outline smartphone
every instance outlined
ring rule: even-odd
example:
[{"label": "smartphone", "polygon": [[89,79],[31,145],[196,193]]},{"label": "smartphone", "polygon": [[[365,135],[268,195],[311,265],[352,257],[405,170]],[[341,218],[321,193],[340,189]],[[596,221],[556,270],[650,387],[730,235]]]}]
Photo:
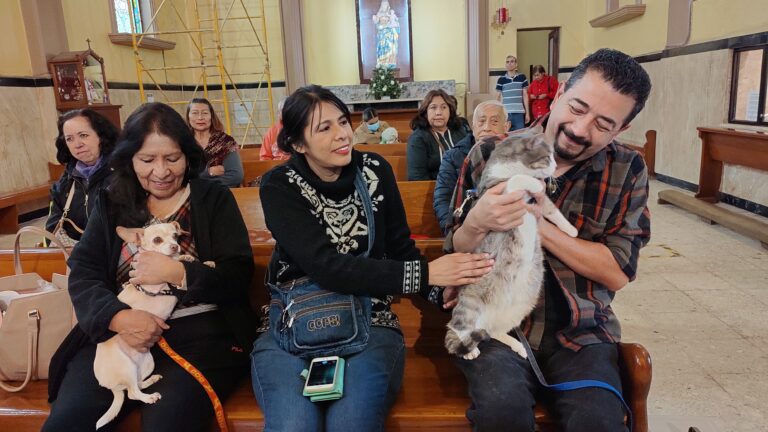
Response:
[{"label": "smartphone", "polygon": [[328,392],[335,388],[337,379],[339,376],[339,370],[340,364],[338,355],[337,356],[314,358],[311,362],[308,375],[305,384],[304,393],[317,393]]}]

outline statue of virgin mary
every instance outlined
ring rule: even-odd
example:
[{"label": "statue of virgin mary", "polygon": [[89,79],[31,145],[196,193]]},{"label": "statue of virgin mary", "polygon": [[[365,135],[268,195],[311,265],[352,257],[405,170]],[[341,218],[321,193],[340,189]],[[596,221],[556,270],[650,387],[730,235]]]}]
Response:
[{"label": "statue of virgin mary", "polygon": [[376,53],[377,57],[376,66],[396,67],[397,61],[397,55],[400,30],[399,20],[394,10],[391,8],[388,0],[382,0],[378,12],[372,18],[377,30],[376,37]]}]

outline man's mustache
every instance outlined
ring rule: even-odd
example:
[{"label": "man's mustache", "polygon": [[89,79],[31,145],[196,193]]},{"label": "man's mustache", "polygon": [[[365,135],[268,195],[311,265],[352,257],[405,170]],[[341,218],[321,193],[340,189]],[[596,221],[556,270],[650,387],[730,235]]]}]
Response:
[{"label": "man's mustache", "polygon": [[561,124],[558,128],[558,133],[561,133],[568,137],[570,140],[585,147],[590,147],[593,143],[585,138],[577,136],[566,128],[564,124]]}]

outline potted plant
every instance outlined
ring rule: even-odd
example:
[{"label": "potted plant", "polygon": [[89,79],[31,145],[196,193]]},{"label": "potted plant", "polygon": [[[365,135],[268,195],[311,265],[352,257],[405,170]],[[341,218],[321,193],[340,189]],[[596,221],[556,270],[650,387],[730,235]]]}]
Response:
[{"label": "potted plant", "polygon": [[373,96],[377,101],[383,98],[388,99],[397,99],[405,89],[397,80],[394,68],[380,65],[373,69],[372,77],[369,84],[368,97]]}]

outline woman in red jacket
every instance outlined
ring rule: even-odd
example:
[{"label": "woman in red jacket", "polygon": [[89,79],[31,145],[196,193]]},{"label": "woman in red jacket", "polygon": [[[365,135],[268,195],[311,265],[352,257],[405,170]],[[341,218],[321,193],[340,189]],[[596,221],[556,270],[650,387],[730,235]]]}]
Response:
[{"label": "woman in red jacket", "polygon": [[533,79],[528,89],[528,95],[531,103],[532,117],[532,121],[550,112],[550,105],[558,89],[558,82],[555,77],[546,75],[545,68],[541,65],[536,65],[532,67]]}]

